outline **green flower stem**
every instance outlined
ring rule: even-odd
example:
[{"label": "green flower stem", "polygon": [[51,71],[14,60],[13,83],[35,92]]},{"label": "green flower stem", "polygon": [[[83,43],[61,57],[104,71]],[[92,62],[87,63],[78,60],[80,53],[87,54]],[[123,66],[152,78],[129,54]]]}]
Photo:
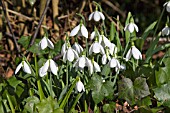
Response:
[{"label": "green flower stem", "polygon": [[68,63],[70,62],[66,61],[66,86],[68,86],[68,68],[69,64]]},{"label": "green flower stem", "polygon": [[72,111],[75,107],[77,103],[81,97],[83,93],[79,93],[76,97],[75,101],[74,102],[71,107],[71,108],[68,113],[72,113]]},{"label": "green flower stem", "polygon": [[125,45],[125,49],[122,56],[123,58],[128,48],[130,42],[131,34],[130,35],[129,41],[128,39],[126,46]]},{"label": "green flower stem", "polygon": [[40,78],[38,75],[38,71],[37,58],[35,53],[34,56],[35,68],[36,74],[35,72],[37,79],[38,91],[39,93],[40,99],[41,101],[44,97],[44,94],[42,88]]},{"label": "green flower stem", "polygon": [[50,89],[50,93],[51,97],[55,98],[54,97],[52,90],[52,74],[50,72],[50,79],[49,83]]},{"label": "green flower stem", "polygon": [[8,94],[8,93],[7,91],[6,96],[8,101],[11,109],[12,113],[15,113],[15,110],[10,98]]},{"label": "green flower stem", "polygon": [[86,37],[86,56],[88,56],[88,39]]},{"label": "green flower stem", "polygon": [[63,109],[64,109],[64,108],[67,103],[70,96],[72,92],[74,87],[75,87],[76,84],[79,79],[79,77],[77,77],[76,80],[75,79],[72,85],[64,98],[61,104],[60,103],[60,108]]},{"label": "green flower stem", "polygon": [[118,77],[119,71],[119,69],[115,76],[113,83],[113,88],[115,86],[117,77]]}]

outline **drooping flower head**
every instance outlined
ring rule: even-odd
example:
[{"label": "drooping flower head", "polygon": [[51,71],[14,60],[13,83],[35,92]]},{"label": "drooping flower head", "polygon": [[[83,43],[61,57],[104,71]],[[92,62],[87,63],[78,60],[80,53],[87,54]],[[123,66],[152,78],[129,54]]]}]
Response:
[{"label": "drooping flower head", "polygon": [[44,65],[39,69],[39,73],[40,77],[42,77],[47,74],[47,71],[49,71],[53,73],[55,75],[57,75],[58,70],[58,66],[52,59],[48,59]]},{"label": "drooping flower head", "polygon": [[170,28],[167,26],[165,26],[162,30],[162,36],[168,36],[170,33]]},{"label": "drooping flower head", "polygon": [[126,55],[126,61],[128,61],[131,57],[131,56],[135,57],[133,58],[137,60],[139,59],[142,59],[142,55],[140,51],[133,45],[132,45],[130,49],[128,51]]},{"label": "drooping flower head", "polygon": [[49,49],[54,49],[54,46],[52,42],[45,36],[43,38],[39,43],[40,48],[43,50],[47,47],[51,48]]},{"label": "drooping flower head", "polygon": [[83,37],[88,38],[88,32],[85,26],[83,25],[82,20],[78,26],[77,26],[71,31],[70,36],[75,36],[76,35],[81,36],[85,36]]},{"label": "drooping flower head", "polygon": [[75,69],[80,69],[80,71],[82,71],[86,65],[87,66],[89,65],[87,64],[89,59],[84,55],[83,55],[77,59],[73,65],[73,67],[77,68]]},{"label": "drooping flower head", "polygon": [[169,1],[163,4],[165,5],[162,6],[166,7],[167,12],[170,12],[170,1]]},{"label": "drooping flower head", "polygon": [[129,31],[131,33],[135,32],[134,31],[135,29],[137,33],[139,31],[138,26],[134,23],[130,22],[130,23],[126,25],[124,29],[125,31]]},{"label": "drooping flower head", "polygon": [[79,78],[79,80],[76,84],[76,88],[79,93],[81,93],[83,91],[84,93],[85,90],[84,85],[80,80]]},{"label": "drooping flower head", "polygon": [[90,46],[89,51],[89,55],[91,55],[93,53],[98,53],[105,54],[104,48],[102,46],[99,42],[96,41]]},{"label": "drooping flower head", "polygon": [[82,51],[83,53],[83,47],[82,49],[81,45],[79,45],[76,41],[72,47],[79,55]]},{"label": "drooping flower head", "polygon": [[30,74],[31,74],[31,70],[30,66],[25,62],[27,61],[22,61],[17,67],[15,71],[15,73],[16,75],[21,68],[22,68],[25,73]]}]

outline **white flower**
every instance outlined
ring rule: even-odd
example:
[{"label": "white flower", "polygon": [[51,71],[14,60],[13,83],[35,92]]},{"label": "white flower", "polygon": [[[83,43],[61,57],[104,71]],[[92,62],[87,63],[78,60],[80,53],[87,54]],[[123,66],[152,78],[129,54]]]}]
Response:
[{"label": "white flower", "polygon": [[88,59],[87,61],[87,65],[90,73],[91,74],[94,72],[101,72],[101,71],[100,67],[97,62],[93,61],[92,61]]},{"label": "white flower", "polygon": [[83,53],[83,47],[82,49],[81,45],[79,45],[76,41],[72,47],[79,55],[82,51]]},{"label": "white flower", "polygon": [[163,28],[162,31],[162,36],[166,36],[164,35],[168,36],[170,33],[170,28],[167,26]]},{"label": "white flower", "polygon": [[78,34],[80,36],[85,36],[83,37],[88,38],[88,32],[86,28],[83,24],[80,24],[77,26],[71,31],[70,36],[74,36]]},{"label": "white flower", "polygon": [[166,6],[167,13],[168,12],[170,12],[170,1],[166,2],[163,6],[165,7]]},{"label": "white flower", "polygon": [[110,47],[111,43],[110,40],[103,35],[100,35],[99,38],[99,43],[100,43],[104,46],[102,47],[107,47],[105,46]]},{"label": "white flower", "polygon": [[15,73],[16,75],[21,68],[22,66],[23,71],[26,73],[31,74],[31,69],[28,64],[24,61],[22,61],[17,67],[15,71]]},{"label": "white flower", "polygon": [[89,16],[89,20],[90,20],[93,18],[97,23],[100,19],[105,20],[105,17],[102,12],[96,11],[94,12],[92,12]]},{"label": "white flower", "polygon": [[109,51],[111,55],[112,55],[117,53],[117,48],[115,44],[111,43],[109,47]]},{"label": "white flower", "polygon": [[80,68],[78,69],[83,70],[85,66],[88,66],[87,63],[89,59],[86,57],[84,56],[86,55],[82,55],[82,57],[79,57],[73,65],[73,67]]},{"label": "white flower", "polygon": [[134,46],[132,46],[129,50],[126,55],[126,61],[127,61],[131,58],[132,54],[134,58],[138,60],[138,59],[142,59],[142,55],[140,51]]},{"label": "white flower", "polygon": [[63,61],[66,62],[66,60],[67,60],[71,62],[76,58],[76,59],[79,58],[78,54],[75,50],[70,47],[68,47],[67,51],[66,49],[63,55]]},{"label": "white flower", "polygon": [[46,73],[48,72],[42,73],[43,65],[39,70],[39,76],[42,77],[48,74]]},{"label": "white flower", "polygon": [[110,61],[111,59],[112,58],[108,55],[104,54],[102,57],[102,63],[104,66],[107,62],[107,60]]},{"label": "white flower", "polygon": [[108,64],[110,68],[116,68],[120,69],[120,65],[119,61],[115,58],[113,57],[109,62]]},{"label": "white flower", "polygon": [[124,29],[126,32],[128,30],[131,34],[135,29],[137,33],[139,30],[137,25],[133,23],[130,23],[126,25]]},{"label": "white flower", "polygon": [[99,32],[95,33],[97,32],[93,31],[90,36],[90,40],[93,40],[96,36],[100,36]]},{"label": "white flower", "polygon": [[100,53],[105,54],[105,52],[103,48],[100,43],[96,42],[95,42],[90,46],[89,51],[89,55],[93,54],[92,53],[92,52],[96,53]]},{"label": "white flower", "polygon": [[55,75],[57,75],[58,70],[58,66],[52,59],[48,59],[44,65],[39,69],[39,75],[42,77],[47,74],[47,72],[48,70],[54,74]]},{"label": "white flower", "polygon": [[126,65],[125,64],[121,64],[120,67],[121,70],[126,70]]},{"label": "white flower", "polygon": [[61,53],[62,57],[66,51],[68,47],[66,42],[62,45]]},{"label": "white flower", "polygon": [[47,37],[43,37],[43,38],[39,43],[41,49],[44,50],[47,46],[52,49],[54,49],[54,45],[53,44]]},{"label": "white flower", "polygon": [[83,91],[84,92],[85,91],[84,84],[79,80],[76,84],[76,88],[78,92],[82,92]]}]

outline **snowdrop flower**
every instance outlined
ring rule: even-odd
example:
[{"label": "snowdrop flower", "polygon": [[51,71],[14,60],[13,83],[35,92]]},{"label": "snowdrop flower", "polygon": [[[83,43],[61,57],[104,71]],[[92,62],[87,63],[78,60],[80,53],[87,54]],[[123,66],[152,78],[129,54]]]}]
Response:
[{"label": "snowdrop flower", "polygon": [[54,49],[54,46],[52,42],[45,36],[43,38],[39,43],[40,48],[43,50],[48,46],[49,48]]},{"label": "snowdrop flower", "polygon": [[55,75],[57,75],[58,70],[58,66],[52,59],[48,59],[44,65],[39,69],[39,75],[42,77],[47,74],[48,69],[50,71]]},{"label": "snowdrop flower", "polygon": [[[107,47],[105,46],[109,47],[111,43],[110,40],[103,35],[100,35],[99,38],[99,43],[100,43],[104,46],[102,47]],[[101,39],[102,39],[102,40],[101,41]]]},{"label": "snowdrop flower", "polygon": [[85,66],[88,66],[87,63],[89,59],[84,55],[83,54],[81,58],[80,56],[73,65],[73,67],[80,68],[78,69],[83,70]]},{"label": "snowdrop flower", "polygon": [[120,70],[126,70],[126,65],[125,64],[121,64],[120,66]]},{"label": "snowdrop flower", "polygon": [[101,72],[100,66],[99,66],[97,62],[94,61],[94,58],[92,61],[88,59],[87,61],[87,65],[90,73],[91,74],[94,72]]},{"label": "snowdrop flower", "polygon": [[83,50],[84,49],[80,46],[82,45],[79,45],[76,41],[72,47],[79,55]]},{"label": "snowdrop flower", "polygon": [[84,84],[79,80],[76,84],[76,88],[79,93],[83,91],[84,92],[85,91]]},{"label": "snowdrop flower", "polygon": [[39,70],[39,76],[42,77],[48,74],[46,73],[48,72],[42,73],[43,65]]},{"label": "snowdrop flower", "polygon": [[107,62],[107,60],[110,61],[111,59],[111,57],[109,55],[109,50],[110,49],[106,48],[106,55],[105,53],[102,57],[102,63],[104,66]]},{"label": "snowdrop flower", "polygon": [[142,59],[142,55],[140,51],[134,46],[132,46],[129,50],[126,55],[126,61],[128,61],[131,57],[132,55],[135,59],[139,60],[137,59]]},{"label": "snowdrop flower", "polygon": [[105,52],[103,48],[100,43],[96,42],[95,42],[90,46],[89,51],[89,55],[93,54],[92,53],[92,52],[97,53],[105,54]]},{"label": "snowdrop flower", "polygon": [[132,23],[127,24],[124,29],[125,31],[129,31],[131,34],[135,29],[137,33],[139,31],[138,26],[134,23],[130,22]]},{"label": "snowdrop flower", "polygon": [[75,50],[70,47],[69,46],[67,50],[65,50],[65,52],[63,54],[63,60],[65,63],[67,59],[69,61],[72,62],[76,57],[76,59],[79,58],[78,54]]},{"label": "snowdrop flower", "polygon": [[93,31],[90,36],[90,40],[93,40],[95,37],[100,36],[99,32],[97,30],[97,34],[95,31]]},{"label": "snowdrop flower", "polygon": [[23,71],[28,74],[31,74],[31,69],[28,64],[24,61],[22,61],[17,67],[15,71],[15,73],[16,75],[21,68],[22,66]]},{"label": "snowdrop flower", "polygon": [[168,12],[170,12],[170,1],[166,2],[163,6],[165,7],[166,6],[167,13]]},{"label": "snowdrop flower", "polygon": [[105,20],[105,17],[102,12],[96,11],[94,12],[92,12],[89,16],[89,21],[93,18],[97,23],[100,19]]},{"label": "snowdrop flower", "polygon": [[118,53],[117,52],[117,48],[115,44],[111,43],[110,42],[109,51],[111,55]]},{"label": "snowdrop flower", "polygon": [[83,37],[88,38],[88,32],[86,28],[83,24],[80,24],[77,26],[71,31],[70,36],[75,36],[76,35],[81,36],[85,36]]},{"label": "snowdrop flower", "polygon": [[170,33],[170,28],[167,26],[163,28],[162,31],[162,36],[168,36]]},{"label": "snowdrop flower", "polygon": [[120,65],[119,61],[115,58],[113,57],[109,62],[108,64],[110,68],[115,68],[120,69]]}]

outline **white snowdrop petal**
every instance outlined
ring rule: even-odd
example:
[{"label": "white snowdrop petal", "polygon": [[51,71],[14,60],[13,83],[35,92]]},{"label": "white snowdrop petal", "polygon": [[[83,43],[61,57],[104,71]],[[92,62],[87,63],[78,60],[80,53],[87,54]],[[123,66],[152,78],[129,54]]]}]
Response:
[{"label": "white snowdrop petal", "polygon": [[83,83],[80,81],[79,80],[76,84],[76,88],[78,92],[85,91],[85,89]]},{"label": "white snowdrop petal", "polygon": [[120,67],[121,70],[126,70],[126,65],[125,64],[121,64]]},{"label": "white snowdrop petal", "polygon": [[110,68],[113,68],[117,66],[117,62],[115,58],[112,58],[109,63]]},{"label": "white snowdrop petal", "polygon": [[90,36],[90,40],[93,40],[96,35],[95,36],[95,31],[93,31]]},{"label": "white snowdrop petal", "polygon": [[105,46],[110,47],[111,43],[109,39],[104,36],[103,37],[103,41],[105,45]]},{"label": "white snowdrop petal", "polygon": [[102,57],[102,64],[105,65],[107,61],[107,56],[104,54]]},{"label": "white snowdrop petal", "polygon": [[101,52],[100,51],[100,46],[102,46],[98,43],[96,42],[92,44],[92,52],[97,53]]},{"label": "white snowdrop petal", "polygon": [[41,49],[43,50],[48,46],[47,39],[45,36],[40,42]]},{"label": "white snowdrop petal", "polygon": [[133,23],[134,27],[137,33],[139,30],[137,25]]},{"label": "white snowdrop petal", "polygon": [[88,38],[88,32],[85,26],[82,24],[81,29],[81,34],[86,38]]},{"label": "white snowdrop petal", "polygon": [[127,53],[126,56],[126,61],[127,61],[131,58],[132,52],[131,53],[131,48],[130,48]]},{"label": "white snowdrop petal", "polygon": [[66,62],[67,58],[67,52],[65,52],[63,56],[63,62]]},{"label": "white snowdrop petal", "polygon": [[30,74],[31,74],[31,70],[28,64],[24,61],[23,62],[23,67],[22,67],[24,72]]},{"label": "white snowdrop petal", "polygon": [[105,20],[105,17],[102,12],[97,12],[99,13],[102,20]]},{"label": "white snowdrop petal", "polygon": [[72,50],[74,54],[74,58],[78,59],[79,57],[78,53],[73,49]]},{"label": "white snowdrop petal", "polygon": [[168,36],[170,33],[170,28],[166,26],[166,28],[165,26],[162,30],[162,36],[166,36],[164,35]]},{"label": "white snowdrop petal", "polygon": [[47,60],[42,69],[42,73],[45,74],[43,73],[47,73],[49,66],[49,60]]},{"label": "white snowdrop petal", "polygon": [[138,58],[139,60],[141,56],[141,52],[134,46],[132,46],[132,54],[134,58],[138,60]]},{"label": "white snowdrop petal", "polygon": [[78,32],[80,29],[80,25],[77,26],[71,31],[70,36],[74,36],[79,33]]},{"label": "white snowdrop petal", "polygon": [[58,70],[58,66],[51,58],[50,60],[50,68],[53,74],[56,75],[57,75]]},{"label": "white snowdrop petal", "polygon": [[88,20],[89,18],[89,22],[92,18],[94,14],[94,12],[92,12],[89,16]]},{"label": "white snowdrop petal", "polygon": [[117,52],[114,52],[116,48],[115,44],[111,43],[109,47],[109,51],[111,55],[114,55],[112,54]]},{"label": "white snowdrop petal", "polygon": [[100,19],[100,15],[98,11],[96,11],[94,12],[94,16],[93,16],[95,21],[99,21]]},{"label": "white snowdrop petal", "polygon": [[39,70],[39,76],[41,77],[45,77],[43,76],[47,75],[47,71],[46,73],[42,73],[43,65]]},{"label": "white snowdrop petal", "polygon": [[80,57],[79,60],[79,66],[80,68],[84,68],[85,66],[85,64],[86,62],[84,57]]},{"label": "white snowdrop petal", "polygon": [[104,48],[100,45],[100,52],[103,54],[105,54]]},{"label": "white snowdrop petal", "polygon": [[124,31],[127,31],[128,29],[127,30],[128,26],[127,24],[124,28]]},{"label": "white snowdrop petal", "polygon": [[162,5],[165,6],[169,3],[167,2]]},{"label": "white snowdrop petal", "polygon": [[61,55],[65,55],[64,54],[66,51],[66,42],[62,45],[61,54]]},{"label": "white snowdrop petal", "polygon": [[70,47],[67,52],[67,57],[68,61],[72,62],[73,61],[75,56],[74,57],[74,53],[72,49]]},{"label": "white snowdrop petal", "polygon": [[134,26],[131,22],[128,26],[128,29],[131,34],[134,30]]},{"label": "white snowdrop petal", "polygon": [[93,45],[94,44],[92,44],[89,49],[89,55],[91,55],[93,51],[92,52]]},{"label": "white snowdrop petal", "polygon": [[47,38],[48,47],[52,49],[54,49],[54,46],[52,42],[48,39]]},{"label": "white snowdrop petal", "polygon": [[167,13],[168,12],[170,12],[170,2],[168,2],[166,6]]},{"label": "white snowdrop petal", "polygon": [[93,63],[94,65],[94,71],[97,72],[101,72],[100,66],[97,64],[98,63],[94,61]]},{"label": "white snowdrop petal", "polygon": [[86,61],[90,74],[94,73],[93,72],[93,66],[91,60],[87,59],[86,60]]},{"label": "white snowdrop petal", "polygon": [[17,74],[19,70],[20,70],[22,66],[22,61],[17,67],[15,71],[15,74]]}]

